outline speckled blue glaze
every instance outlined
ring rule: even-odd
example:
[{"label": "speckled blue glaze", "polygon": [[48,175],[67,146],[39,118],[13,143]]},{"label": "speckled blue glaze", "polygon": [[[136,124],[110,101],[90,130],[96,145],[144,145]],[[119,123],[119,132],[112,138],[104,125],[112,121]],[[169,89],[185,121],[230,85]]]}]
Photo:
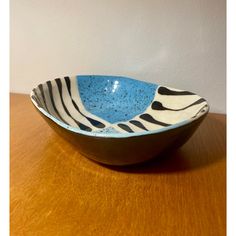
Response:
[{"label": "speckled blue glaze", "polygon": [[131,79],[126,77],[116,76],[102,76],[100,75],[86,76],[80,75],[82,76],[77,76],[77,80],[80,96],[84,106],[91,113],[106,120],[111,123],[115,123],[120,121],[124,121],[132,119],[135,116],[145,111],[152,101],[154,97],[157,86],[158,85]]}]

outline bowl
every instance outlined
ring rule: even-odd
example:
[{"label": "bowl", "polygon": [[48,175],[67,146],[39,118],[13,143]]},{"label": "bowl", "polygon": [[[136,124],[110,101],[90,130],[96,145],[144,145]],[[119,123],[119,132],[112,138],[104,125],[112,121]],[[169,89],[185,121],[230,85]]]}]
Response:
[{"label": "bowl", "polygon": [[86,75],[75,76],[59,78],[40,84],[31,91],[30,97],[36,109],[53,129],[62,136],[77,147],[81,154],[93,160],[104,164],[113,165],[126,165],[138,163],[148,160],[159,155],[164,152],[177,148],[184,144],[193,134],[205,117],[209,110],[209,107],[205,99],[191,92],[142,81],[120,76]]}]

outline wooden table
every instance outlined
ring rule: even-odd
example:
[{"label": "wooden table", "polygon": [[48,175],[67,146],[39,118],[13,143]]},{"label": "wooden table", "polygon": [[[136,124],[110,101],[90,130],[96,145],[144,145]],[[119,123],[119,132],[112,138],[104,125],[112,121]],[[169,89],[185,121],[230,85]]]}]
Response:
[{"label": "wooden table", "polygon": [[54,236],[69,235],[73,236],[100,235],[104,236],[113,235],[151,235],[210,236],[225,235],[226,229],[226,128],[226,115],[209,114],[198,130],[187,144],[168,156],[138,166],[118,168],[109,168],[95,163],[85,158],[72,146],[57,135],[38,114],[33,107],[28,96],[12,94],[11,99],[11,189],[11,205],[10,209],[11,221],[11,235],[18,236],[25,235]]}]

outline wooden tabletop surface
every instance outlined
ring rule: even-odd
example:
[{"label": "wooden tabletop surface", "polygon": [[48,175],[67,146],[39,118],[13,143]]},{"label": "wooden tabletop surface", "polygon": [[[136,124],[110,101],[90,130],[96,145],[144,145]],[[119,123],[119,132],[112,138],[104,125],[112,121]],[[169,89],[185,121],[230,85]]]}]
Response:
[{"label": "wooden tabletop surface", "polygon": [[83,235],[100,235],[104,236],[115,235],[137,235],[204,236],[210,236],[225,235],[226,228],[226,115],[214,114],[209,114],[192,138],[180,149],[168,155],[144,164],[136,166],[115,168],[100,165],[83,157],[73,146],[65,141],[54,132],[39,115],[31,103],[29,96],[23,95],[11,94],[11,118],[10,122],[11,146],[10,196],[11,204],[10,210],[11,236],[35,235],[40,236]]}]

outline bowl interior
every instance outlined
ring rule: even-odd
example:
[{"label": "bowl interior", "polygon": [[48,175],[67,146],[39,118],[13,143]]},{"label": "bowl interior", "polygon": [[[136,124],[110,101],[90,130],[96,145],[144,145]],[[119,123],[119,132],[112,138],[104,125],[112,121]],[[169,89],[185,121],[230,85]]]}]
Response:
[{"label": "bowl interior", "polygon": [[157,85],[148,83],[145,83],[141,81],[125,78],[127,77],[103,76],[77,76],[77,82],[79,90],[79,94],[83,104],[86,110],[99,117],[111,123],[115,123],[124,121],[129,120],[139,114],[143,113],[152,101],[156,91]]},{"label": "bowl interior", "polygon": [[196,119],[207,112],[209,108],[205,99],[193,93],[136,80],[125,77],[115,76],[76,76],[60,78],[39,85],[32,90],[31,97],[33,102],[40,111],[60,125],[67,127],[88,132],[101,133],[140,133],[154,131],[163,128],[173,126],[181,122]]}]

